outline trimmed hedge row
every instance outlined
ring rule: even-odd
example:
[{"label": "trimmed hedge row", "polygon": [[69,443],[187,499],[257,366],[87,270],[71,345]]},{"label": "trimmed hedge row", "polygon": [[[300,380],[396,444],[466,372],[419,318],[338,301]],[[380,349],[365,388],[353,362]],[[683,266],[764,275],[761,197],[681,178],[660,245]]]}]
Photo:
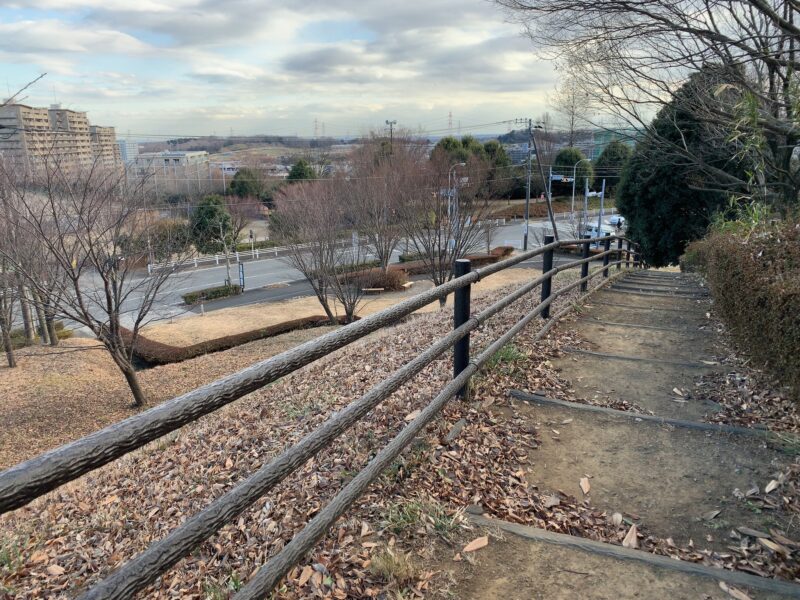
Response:
[{"label": "trimmed hedge row", "polygon": [[[494,248],[487,254],[477,254],[465,256],[465,258],[470,260],[472,269],[497,262],[513,253],[515,247],[509,246],[499,246]],[[400,270],[405,272],[408,276],[424,274],[428,272],[428,268],[423,260],[415,260],[397,264],[390,265],[389,270]]]},{"label": "trimmed hedge row", "polygon": [[800,224],[791,223],[781,225],[764,234],[746,239],[733,234],[716,233],[688,246],[681,265],[688,270],[696,267],[706,276],[715,302],[715,307],[728,326],[738,345],[784,384],[791,386],[796,400],[800,400]]},{"label": "trimmed hedge row", "polygon": [[241,286],[237,284],[232,284],[198,290],[182,295],[185,304],[192,305],[205,301],[242,294]]},{"label": "trimmed hedge row", "polygon": [[[183,347],[173,346],[138,335],[133,351],[134,355],[141,360],[154,366],[180,362],[206,354],[223,351],[250,342],[275,336],[297,330],[306,329],[330,325],[330,320],[324,316],[313,316],[283,322],[270,326],[236,334],[225,336]],[[130,348],[130,331],[125,330],[124,335]],[[345,317],[338,317],[338,322],[345,325]]]},{"label": "trimmed hedge row", "polygon": [[242,252],[246,252],[252,249],[259,249],[257,250],[279,247],[279,243],[275,241],[271,240],[254,241],[251,247],[250,241],[239,242],[236,247],[236,251]]}]

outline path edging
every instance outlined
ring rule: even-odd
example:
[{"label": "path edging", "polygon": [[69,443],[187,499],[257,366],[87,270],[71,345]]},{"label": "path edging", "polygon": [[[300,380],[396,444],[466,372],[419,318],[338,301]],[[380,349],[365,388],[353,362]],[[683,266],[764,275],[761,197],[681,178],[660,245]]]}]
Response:
[{"label": "path edging", "polygon": [[742,572],[717,568],[623,547],[612,544],[549,531],[537,528],[488,518],[481,515],[467,514],[469,520],[476,525],[495,527],[526,539],[577,549],[618,559],[638,561],[660,568],[709,578],[762,591],[781,594],[800,599],[800,585],[780,580],[760,577]]},{"label": "path edging", "polygon": [[551,398],[537,394],[531,394],[516,390],[510,390],[509,394],[513,397],[524,402],[535,403],[591,412],[599,413],[651,422],[659,424],[698,430],[745,435],[756,437],[769,437],[773,432],[767,429],[748,428],[732,425],[708,423],[678,419],[654,415],[649,415],[632,411],[626,411],[600,406],[567,401]]},{"label": "path edging", "polygon": [[563,350],[569,353],[578,353],[601,358],[641,362],[646,362],[691,368],[706,368],[712,370],[719,370],[712,368],[722,366],[718,363],[710,365],[700,362],[680,361],[665,359],[651,358],[604,353],[597,352],[571,347],[564,347]]}]

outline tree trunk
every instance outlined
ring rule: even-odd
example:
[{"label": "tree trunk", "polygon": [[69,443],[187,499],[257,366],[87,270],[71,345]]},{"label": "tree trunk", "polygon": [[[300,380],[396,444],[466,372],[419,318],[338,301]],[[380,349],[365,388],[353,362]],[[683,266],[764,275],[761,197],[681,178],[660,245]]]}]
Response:
[{"label": "tree trunk", "polygon": [[35,333],[33,329],[30,306],[24,285],[20,281],[18,284],[18,290],[25,337],[27,342],[31,345],[35,340]]},{"label": "tree trunk", "polygon": [[132,365],[127,361],[116,360],[117,363],[121,370],[132,393],[134,400],[133,405],[136,407],[143,407],[146,403],[146,398],[143,389],[142,389],[136,372]]},{"label": "tree trunk", "polygon": [[55,347],[59,345],[59,339],[57,331],[55,325],[55,319],[54,315],[48,307],[45,312],[45,317],[49,339],[49,342],[52,347]]},{"label": "tree trunk", "polygon": [[324,310],[328,318],[332,325],[337,325],[338,321],[330,308],[328,301],[324,298],[318,295],[318,299],[323,307]]},{"label": "tree trunk", "polygon": [[34,290],[34,301],[37,318],[39,325],[39,331],[41,339],[41,342],[44,346],[50,342],[49,337],[45,315],[40,295]]},{"label": "tree trunk", "polygon": [[3,345],[9,368],[13,368],[17,366],[16,360],[8,326],[5,323],[5,318],[0,323],[0,333],[2,336]]}]

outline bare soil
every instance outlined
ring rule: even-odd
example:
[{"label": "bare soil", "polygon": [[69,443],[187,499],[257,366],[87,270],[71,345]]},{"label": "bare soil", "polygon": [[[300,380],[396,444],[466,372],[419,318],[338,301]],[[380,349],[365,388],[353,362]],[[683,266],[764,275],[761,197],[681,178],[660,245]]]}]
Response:
[{"label": "bare soil", "polygon": [[[714,402],[693,400],[675,392],[692,389],[697,376],[714,372],[719,369],[716,351],[720,340],[707,318],[708,301],[697,302],[679,298],[627,295],[621,296],[601,290],[586,308],[586,317],[576,322],[575,327],[583,341],[581,347],[598,353],[652,360],[621,360],[570,352],[553,363],[557,371],[573,385],[576,397],[594,403],[614,397],[661,416],[700,421],[705,414],[720,409]],[[692,367],[673,364],[669,361],[693,363],[699,366]],[[671,329],[647,329],[648,326]]]},{"label": "bare soil", "polygon": [[[530,452],[528,480],[542,490],[559,490],[576,497],[585,497],[593,506],[610,514],[618,512],[645,526],[649,532],[663,538],[671,537],[678,546],[689,545],[690,539],[695,546],[724,551],[729,543],[728,534],[732,527],[744,526],[763,531],[775,526],[795,538],[799,533],[790,515],[762,511],[734,497],[733,490],[745,491],[756,485],[762,490],[787,462],[787,457],[765,447],[765,443],[757,438],[706,432],[554,407],[521,405],[518,413],[540,430],[540,447]],[[579,484],[583,477],[589,478],[590,492],[584,496]],[[715,517],[707,518],[716,511],[721,511]]]},{"label": "bare soil", "polygon": [[[456,583],[450,591],[452,597],[461,600],[614,600],[625,599],[648,600],[728,600],[732,597],[721,590],[717,582],[707,578],[680,573],[638,563],[524,539],[510,534],[501,534],[500,539],[492,537],[488,547],[473,554],[475,565],[459,566],[464,564],[450,561],[444,565]],[[739,588],[754,600],[771,600],[781,597],[772,594],[758,593]]]}]

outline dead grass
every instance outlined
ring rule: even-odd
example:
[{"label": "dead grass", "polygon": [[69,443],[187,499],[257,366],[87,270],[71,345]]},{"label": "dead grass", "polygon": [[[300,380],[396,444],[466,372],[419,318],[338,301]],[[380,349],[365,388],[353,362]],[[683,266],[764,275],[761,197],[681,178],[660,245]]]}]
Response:
[{"label": "dead grass", "polygon": [[[203,316],[193,314],[171,322],[162,322],[148,326],[144,331],[144,335],[153,340],[178,346],[184,346],[219,337],[240,333],[294,319],[325,314],[316,297],[305,297],[281,302],[274,302],[222,309],[207,313]],[[377,312],[431,288],[432,284],[426,281],[418,281],[409,292],[396,292],[364,297],[357,313],[362,316]],[[473,286],[473,294],[479,294],[494,290],[512,283],[520,283],[533,277],[534,270],[515,268],[499,272]],[[416,312],[429,312],[438,310],[438,303],[433,303]],[[336,305],[334,310],[339,314],[345,314],[340,305]],[[447,300],[452,303],[452,297]]]},{"label": "dead grass", "polygon": [[[0,368],[0,450],[0,468],[12,465],[127,417],[136,412],[130,406],[130,393],[123,377],[106,352],[93,340],[75,338],[64,341],[58,348],[30,347],[18,351],[19,367],[15,369]],[[142,383],[153,405],[267,358],[334,329],[329,327],[297,331],[247,344],[227,351],[199,357],[185,362],[153,368],[140,373]]]},{"label": "dead grass", "polygon": [[398,550],[392,550],[390,547],[377,552],[372,556],[369,569],[372,574],[390,585],[401,587],[418,580],[421,575],[421,571],[415,564],[410,555]]}]

